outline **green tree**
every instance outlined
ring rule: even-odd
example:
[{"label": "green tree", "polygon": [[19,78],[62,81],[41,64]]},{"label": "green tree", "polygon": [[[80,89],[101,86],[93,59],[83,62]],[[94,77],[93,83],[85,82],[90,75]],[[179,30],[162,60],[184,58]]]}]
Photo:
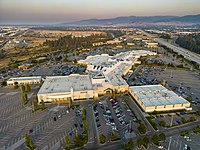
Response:
[{"label": "green tree", "polygon": [[41,100],[42,110],[46,109],[45,108],[45,105],[44,100]]},{"label": "green tree", "polygon": [[18,87],[18,82],[17,85],[15,81],[13,88],[14,86],[14,89],[18,89],[19,85]]},{"label": "green tree", "polygon": [[163,120],[159,122],[159,126],[160,125],[164,127],[166,127],[166,122]]},{"label": "green tree", "polygon": [[145,134],[146,132],[146,128],[145,124],[141,123],[138,128],[138,129],[140,133],[141,134]]},{"label": "green tree", "polygon": [[199,134],[200,132],[200,125],[197,125],[194,129],[193,127],[193,131],[195,134]]},{"label": "green tree", "polygon": [[196,117],[195,116],[191,116],[190,119],[190,121],[196,121]]},{"label": "green tree", "polygon": [[155,145],[159,145],[159,140],[160,140],[158,135],[157,134],[153,135],[152,140],[152,141]]},{"label": "green tree", "polygon": [[196,114],[200,116],[200,110],[199,110],[195,112],[197,113]]},{"label": "green tree", "polygon": [[185,117],[182,117],[181,119],[183,123],[186,123],[187,121]]},{"label": "green tree", "polygon": [[148,137],[144,137],[143,140],[143,145],[147,150],[149,142],[149,138]]},{"label": "green tree", "polygon": [[66,150],[70,150],[71,149],[70,146],[70,142],[69,135],[67,133],[65,138],[66,144]]},{"label": "green tree", "polygon": [[31,90],[30,84],[26,84],[26,91],[29,93]]},{"label": "green tree", "polygon": [[137,144],[138,148],[141,148],[143,144],[143,140],[140,138],[137,140]]},{"label": "green tree", "polygon": [[33,103],[34,111],[37,111],[38,109],[38,104],[37,100],[34,100]]},{"label": "green tree", "polygon": [[189,130],[184,130],[186,131],[181,131],[181,136],[189,136],[190,134]]},{"label": "green tree", "polygon": [[111,141],[115,141],[120,140],[120,139],[119,135],[112,133],[110,135],[110,139]]},{"label": "green tree", "polygon": [[25,91],[25,87],[22,83],[21,88],[22,93],[26,92]]},{"label": "green tree", "polygon": [[71,108],[73,103],[71,98],[70,97],[69,104],[69,108]]},{"label": "green tree", "polygon": [[131,139],[126,143],[122,144],[122,149],[125,150],[133,150],[134,144],[134,143],[133,139]]},{"label": "green tree", "polygon": [[73,62],[76,64],[77,62],[77,60],[75,58]]},{"label": "green tree", "polygon": [[24,93],[22,95],[22,104],[25,105],[29,102],[28,101],[27,95],[28,94]]},{"label": "green tree", "polygon": [[164,133],[160,133],[162,134],[159,134],[159,137],[160,141],[165,141],[166,139],[166,135]]},{"label": "green tree", "polygon": [[34,150],[35,148],[33,141],[29,135],[27,134],[25,134],[25,143],[27,147],[31,150]]},{"label": "green tree", "polygon": [[74,141],[75,147],[80,147],[85,146],[83,145],[87,143],[87,137],[83,135],[79,134],[77,134]]},{"label": "green tree", "polygon": [[120,96],[121,97],[122,97],[123,93],[122,91],[119,92]]},{"label": "green tree", "polygon": [[99,138],[100,139],[100,143],[103,144],[106,142],[106,138],[105,135],[101,134]]}]

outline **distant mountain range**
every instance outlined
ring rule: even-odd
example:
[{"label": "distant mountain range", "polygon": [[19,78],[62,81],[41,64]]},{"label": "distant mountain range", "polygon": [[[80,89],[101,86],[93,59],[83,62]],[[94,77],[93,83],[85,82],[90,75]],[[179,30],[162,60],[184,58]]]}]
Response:
[{"label": "distant mountain range", "polygon": [[200,24],[200,14],[196,15],[188,15],[180,17],[181,16],[130,16],[120,17],[105,19],[91,19],[78,21],[74,22],[66,23],[62,23],[62,25],[122,25],[139,24],[137,23],[144,24],[166,24],[164,23],[171,24],[182,24],[180,23],[187,24]]}]

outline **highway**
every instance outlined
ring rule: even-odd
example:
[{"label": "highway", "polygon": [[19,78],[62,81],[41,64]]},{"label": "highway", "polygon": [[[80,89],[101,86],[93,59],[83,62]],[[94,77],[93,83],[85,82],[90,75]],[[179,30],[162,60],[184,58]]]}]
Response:
[{"label": "highway", "polygon": [[154,40],[160,44],[172,49],[175,53],[176,52],[181,55],[185,58],[191,61],[196,62],[199,66],[200,64],[200,57],[199,55],[192,52],[188,50],[178,46],[173,45],[165,41],[158,38],[155,38],[150,34],[140,29],[138,30],[140,31],[144,34],[150,37],[154,38]]}]

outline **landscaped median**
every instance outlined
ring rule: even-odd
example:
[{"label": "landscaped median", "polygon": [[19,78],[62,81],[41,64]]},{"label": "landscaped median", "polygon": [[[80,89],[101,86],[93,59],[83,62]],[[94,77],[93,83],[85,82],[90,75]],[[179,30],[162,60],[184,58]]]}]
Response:
[{"label": "landscaped median", "polygon": [[117,141],[121,139],[119,135],[115,133],[111,133],[110,136],[110,140],[113,141]]},{"label": "landscaped median", "polygon": [[149,117],[146,117],[149,122],[156,131],[158,131],[157,125],[153,120],[152,122],[153,117],[151,116],[147,116]]},{"label": "landscaped median", "polygon": [[106,142],[106,138],[105,135],[101,134],[99,137],[100,143],[103,144]]},{"label": "landscaped median", "polygon": [[87,126],[86,113],[86,108],[84,107],[82,111],[82,119],[84,128],[84,132],[81,134],[77,134],[74,141],[75,147],[83,147],[86,143],[87,145],[88,139],[88,130]]}]

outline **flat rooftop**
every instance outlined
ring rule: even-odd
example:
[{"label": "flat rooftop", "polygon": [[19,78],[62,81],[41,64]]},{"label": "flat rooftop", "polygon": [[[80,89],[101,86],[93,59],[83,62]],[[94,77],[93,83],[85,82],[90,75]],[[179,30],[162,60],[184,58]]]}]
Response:
[{"label": "flat rooftop", "polygon": [[41,76],[32,76],[30,77],[21,77],[11,78],[7,81],[14,81],[19,80],[17,81],[22,80],[40,80],[41,78]]},{"label": "flat rooftop", "polygon": [[189,102],[172,91],[168,90],[168,89],[161,85],[146,85],[144,86],[134,86],[130,87],[132,93],[134,93],[139,100],[140,101],[144,104],[143,105],[147,107],[152,106],[158,106],[169,105],[180,104],[184,104],[189,103]]},{"label": "flat rooftop", "polygon": [[39,91],[38,94],[42,94],[57,93],[71,92],[72,87],[73,89],[73,91],[82,91],[93,90],[93,88],[91,80],[89,76],[90,75],[84,75],[72,74],[68,76],[61,76],[47,77]]}]

